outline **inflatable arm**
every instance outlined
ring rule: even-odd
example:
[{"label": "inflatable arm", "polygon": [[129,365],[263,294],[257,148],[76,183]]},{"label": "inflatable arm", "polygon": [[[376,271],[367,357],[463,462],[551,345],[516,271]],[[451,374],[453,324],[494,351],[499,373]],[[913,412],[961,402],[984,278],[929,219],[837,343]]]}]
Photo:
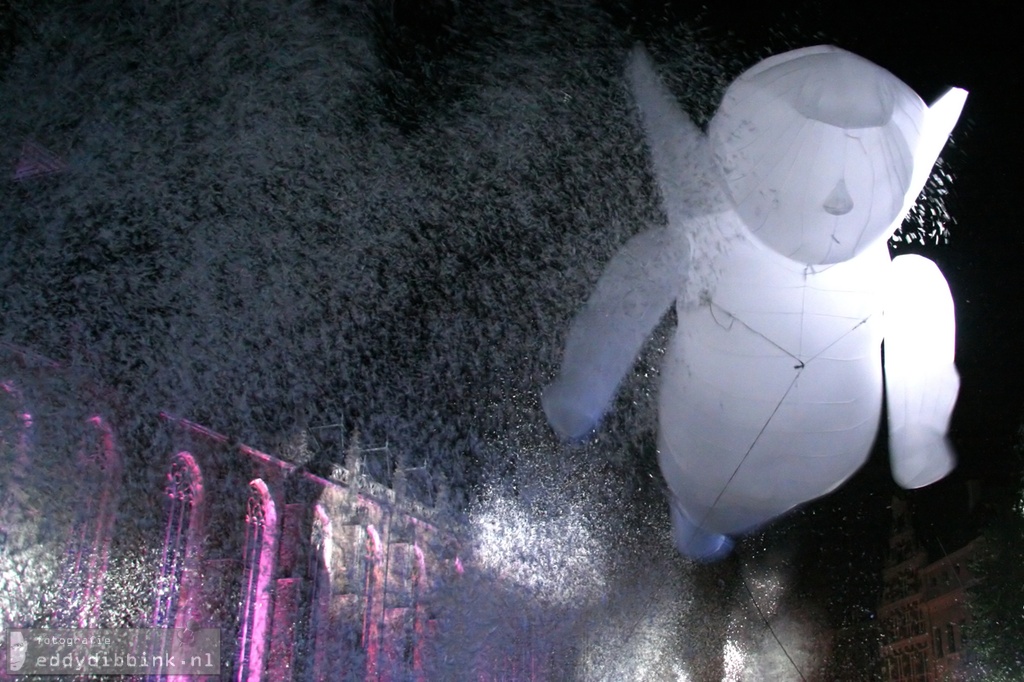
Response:
[{"label": "inflatable arm", "polygon": [[[903,488],[918,488],[940,480],[955,467],[955,455],[945,436],[959,389],[959,376],[954,365],[955,339],[954,307],[947,282],[935,264],[922,256],[906,255],[893,259],[891,291],[885,310],[885,369],[891,463],[894,479]],[[915,202],[962,111],[967,95],[965,89],[953,88],[928,108],[915,154],[913,175],[900,220]]]},{"label": "inflatable arm", "polygon": [[906,255],[895,258],[892,263],[893,278],[885,312],[884,366],[885,370],[891,464],[894,479],[903,488],[919,488],[942,478],[955,467],[955,455],[945,436],[959,388],[959,376],[954,365],[955,325],[953,302],[947,283],[934,263],[920,255]]},{"label": "inflatable arm", "polygon": [[559,378],[544,390],[542,397],[543,408],[554,430],[563,438],[576,439],[585,435],[595,427],[608,406],[620,382],[653,329],[676,297],[685,277],[684,270],[688,261],[688,248],[679,236],[664,228],[646,232],[634,237],[619,251],[606,268],[586,305],[573,321],[566,344]]}]

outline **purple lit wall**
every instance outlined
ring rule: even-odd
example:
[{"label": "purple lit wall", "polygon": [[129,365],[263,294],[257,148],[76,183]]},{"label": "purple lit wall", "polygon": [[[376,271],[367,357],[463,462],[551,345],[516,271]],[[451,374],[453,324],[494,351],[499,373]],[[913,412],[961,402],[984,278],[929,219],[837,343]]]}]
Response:
[{"label": "purple lit wall", "polygon": [[165,489],[167,513],[159,575],[157,580],[156,597],[152,623],[158,626],[184,627],[188,621],[191,592],[189,583],[194,580],[196,554],[202,529],[200,521],[204,504],[204,494],[201,474],[193,457],[188,452],[181,452],[173,457],[167,476]]},{"label": "purple lit wall", "polygon": [[240,638],[239,660],[236,672],[238,682],[263,679],[263,672],[266,664],[268,627],[273,594],[270,588],[276,554],[278,535],[278,518],[275,504],[266,483],[256,478],[250,484],[251,493],[247,505],[242,610],[240,614]]},{"label": "purple lit wall", "polygon": [[380,642],[383,635],[381,625],[383,611],[380,596],[382,563],[384,551],[379,532],[371,524],[367,529],[367,559],[366,580],[364,593],[365,597],[363,637],[366,653],[366,663],[367,677],[371,679],[377,677],[380,651]]},{"label": "purple lit wall", "polygon": [[[128,474],[107,416],[65,408],[59,428],[49,424],[54,410],[44,406],[48,418],[38,435],[47,441],[36,449],[34,424],[17,381],[4,381],[0,399],[4,462],[14,475],[3,478],[0,530],[12,533],[0,555],[6,575],[20,575],[18,584],[3,583],[4,612],[15,626],[221,628],[223,677],[238,680],[430,680],[455,666],[480,679],[497,679],[542,666],[530,650],[540,642],[521,638],[515,651],[469,646],[454,621],[472,622],[476,590],[483,588],[499,598],[501,589],[470,560],[464,566],[457,535],[438,526],[436,512],[368,479],[356,465],[323,478],[191,423],[165,416],[171,430],[167,459],[148,464],[153,496],[123,494]],[[77,474],[66,489],[52,480],[52,467],[33,466],[33,458],[52,451]],[[129,591],[135,600],[128,609],[122,602]],[[134,574],[122,573],[130,563]]]},{"label": "purple lit wall", "polygon": [[322,506],[318,504],[314,508],[314,517],[311,538],[310,566],[308,573],[313,581],[310,602],[310,635],[314,645],[313,662],[313,679],[326,679],[330,619],[331,577],[331,558],[334,551],[332,522]]},{"label": "purple lit wall", "polygon": [[110,546],[121,483],[122,466],[109,425],[98,415],[87,420],[77,459],[82,494],[81,498],[75,501],[74,521],[69,533],[64,582],[64,603],[67,610],[64,614],[69,623],[81,628],[96,627],[100,624],[104,583],[109,560]]}]

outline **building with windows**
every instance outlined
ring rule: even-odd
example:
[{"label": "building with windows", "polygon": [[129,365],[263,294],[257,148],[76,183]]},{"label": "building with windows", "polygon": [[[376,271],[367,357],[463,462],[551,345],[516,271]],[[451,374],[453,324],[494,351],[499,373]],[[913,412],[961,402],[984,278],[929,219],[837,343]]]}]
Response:
[{"label": "building with windows", "polygon": [[0,611],[7,623],[26,621],[46,627],[78,628],[97,627],[101,621],[116,512],[120,501],[123,465],[112,427],[99,404],[77,398],[83,392],[75,377],[47,359],[24,353],[15,356],[17,371],[0,373],[0,583]]},{"label": "building with windows", "polygon": [[967,587],[974,581],[967,566],[978,548],[979,540],[975,540],[935,561],[929,562],[927,554],[915,537],[907,501],[895,497],[892,502],[893,524],[883,577],[883,595],[878,610],[883,632],[882,657],[882,679],[888,682],[915,682],[950,681],[964,679],[965,649],[962,632],[970,617],[967,601]]},{"label": "building with windows", "polygon": [[[520,608],[526,602],[514,587],[466,562],[463,529],[441,505],[427,505],[407,494],[408,474],[398,470],[390,488],[371,480],[363,472],[358,451],[351,448],[340,463],[318,473],[237,442],[200,425],[166,413],[154,418],[159,442],[148,449],[161,453],[156,459],[124,458],[106,409],[93,391],[56,363],[7,348],[0,364],[0,511],[1,636],[17,628],[96,628],[220,629],[222,680],[427,680],[469,676],[476,680],[549,679],[549,655]],[[475,626],[481,608],[512,624],[500,642]],[[6,679],[6,647],[0,647],[0,679]]]},{"label": "building with windows", "polygon": [[[163,415],[177,446],[165,464],[163,544],[152,616],[152,626],[187,628],[221,627],[227,670],[237,680],[345,679],[426,680],[440,612],[433,598],[440,583],[455,580],[462,569],[455,535],[434,521],[434,511],[368,479],[360,472],[358,458],[351,452],[345,466],[336,466],[327,479],[182,419]],[[245,494],[224,488],[245,484]]]}]

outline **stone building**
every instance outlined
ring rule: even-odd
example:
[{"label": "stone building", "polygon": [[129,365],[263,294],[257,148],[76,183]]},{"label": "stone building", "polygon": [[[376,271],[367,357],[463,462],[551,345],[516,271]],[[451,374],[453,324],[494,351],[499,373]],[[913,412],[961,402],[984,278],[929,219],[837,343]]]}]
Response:
[{"label": "stone building", "polygon": [[182,419],[164,415],[176,445],[165,466],[165,529],[152,626],[187,628],[220,627],[234,680],[353,679],[395,680],[428,679],[433,638],[437,637],[439,606],[431,600],[440,584],[455,579],[462,570],[456,537],[433,520],[433,510],[365,478],[354,455],[325,478],[247,446],[230,443],[226,437]]},{"label": "stone building", "polygon": [[[529,600],[497,577],[473,568],[457,516],[406,495],[410,474],[398,470],[389,488],[364,475],[357,450],[350,449],[341,462],[318,473],[227,438],[203,426],[169,414],[153,415],[157,442],[149,445],[149,459],[129,458],[126,464],[102,393],[63,366],[22,351],[2,347],[0,361],[0,497],[0,636],[19,628],[143,628],[220,629],[222,680],[311,680],[548,679],[551,672],[545,643],[539,642],[523,609]],[[500,640],[476,625],[483,610],[489,618],[511,624]],[[11,678],[6,671],[7,646],[0,647],[0,679]]]},{"label": "stone building", "polygon": [[121,493],[123,463],[114,433],[102,407],[102,396],[81,399],[89,390],[78,383],[74,375],[45,358],[2,348],[6,369],[0,376],[0,613],[3,617],[0,627],[23,623],[35,626],[77,628],[97,627],[101,623],[111,542]]},{"label": "stone building", "polygon": [[967,587],[974,581],[967,567],[981,540],[976,540],[932,562],[915,536],[907,502],[899,498],[892,498],[893,524],[883,576],[883,596],[877,612],[882,625],[882,679],[887,682],[921,682],[964,680],[965,649],[962,632],[970,617],[967,602]]}]

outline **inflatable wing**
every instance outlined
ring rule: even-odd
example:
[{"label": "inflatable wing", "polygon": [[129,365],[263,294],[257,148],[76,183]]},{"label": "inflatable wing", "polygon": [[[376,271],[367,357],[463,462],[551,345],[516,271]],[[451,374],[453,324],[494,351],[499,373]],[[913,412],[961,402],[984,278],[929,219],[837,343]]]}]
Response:
[{"label": "inflatable wing", "polygon": [[923,486],[947,474],[955,459],[944,437],[959,385],[953,361],[953,312],[948,287],[935,266],[920,256],[890,260],[886,243],[918,195],[961,110],[966,93],[955,89],[930,108],[894,75],[861,58],[833,47],[818,46],[774,56],[753,67],[729,87],[705,137],[673,101],[642,50],[633,51],[628,70],[668,219],[668,227],[636,236],[614,257],[570,331],[559,378],[542,395],[551,425],[565,438],[579,438],[595,426],[648,334],[674,300],[679,324],[665,356],[659,395],[659,464],[668,485],[674,539],[682,554],[707,561],[728,554],[733,538],[837,487],[864,463],[877,432],[882,404],[882,340],[885,335],[885,374],[894,478],[905,487]]},{"label": "inflatable wing", "polygon": [[685,226],[687,219],[712,214],[727,208],[728,201],[723,192],[707,138],[694,122],[684,113],[659,78],[645,50],[638,46],[632,52],[627,70],[629,82],[641,116],[646,139],[651,156],[654,175],[659,187],[669,224],[676,227]]},{"label": "inflatable wing", "polygon": [[728,203],[720,187],[707,138],[675,102],[658,77],[644,49],[637,47],[632,54],[627,73],[640,113],[669,224],[668,228],[658,229],[633,237],[616,255],[606,269],[586,305],[573,322],[565,348],[559,378],[542,393],[542,404],[551,425],[560,436],[574,441],[594,429],[610,403],[616,389],[654,327],[681,292],[687,280],[691,249],[685,229],[691,218],[721,211]]}]

